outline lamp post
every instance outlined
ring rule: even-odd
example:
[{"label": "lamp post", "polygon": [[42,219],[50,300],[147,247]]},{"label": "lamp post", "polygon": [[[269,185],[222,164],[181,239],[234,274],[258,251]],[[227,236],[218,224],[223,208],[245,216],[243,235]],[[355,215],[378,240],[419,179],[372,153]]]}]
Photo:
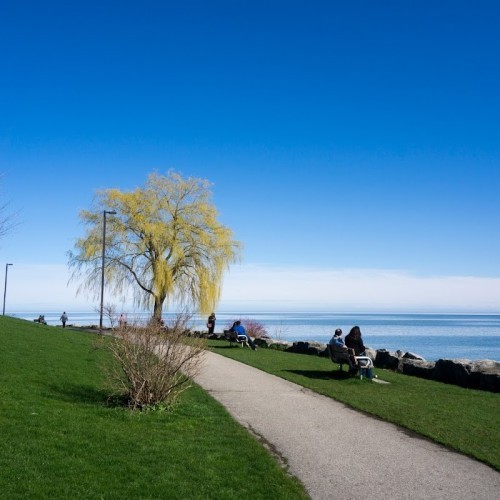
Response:
[{"label": "lamp post", "polygon": [[105,264],[105,257],[106,235],[106,214],[112,215],[116,215],[116,211],[109,211],[103,210],[103,225],[102,248],[102,263],[101,286],[101,294],[100,311],[99,334],[102,335],[103,321],[103,311],[104,289]]},{"label": "lamp post", "polygon": [[7,284],[8,266],[12,266],[14,264],[10,263],[7,263],[5,267],[5,282],[4,289],[3,308],[3,315],[5,315],[5,308],[6,298]]}]

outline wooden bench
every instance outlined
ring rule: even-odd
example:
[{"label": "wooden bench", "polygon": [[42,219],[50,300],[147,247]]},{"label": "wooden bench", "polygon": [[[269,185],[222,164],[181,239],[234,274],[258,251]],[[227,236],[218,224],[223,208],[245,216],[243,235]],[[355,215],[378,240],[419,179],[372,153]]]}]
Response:
[{"label": "wooden bench", "polygon": [[242,347],[249,347],[247,340],[247,336],[245,335],[238,335],[236,332],[228,330],[224,330],[224,334],[225,338],[229,341],[231,347],[234,344],[238,344]]},{"label": "wooden bench", "polygon": [[349,354],[345,351],[340,351],[335,349],[331,344],[327,344],[327,350],[330,358],[333,363],[337,363],[339,366],[339,371],[341,371],[344,364],[350,365],[349,360]]},{"label": "wooden bench", "polygon": [[[339,351],[334,348],[331,344],[327,344],[327,350],[330,358],[333,363],[339,364],[339,370],[342,371],[343,364],[347,364],[350,365],[349,360],[349,355],[347,351]],[[358,366],[358,374],[361,380],[365,374],[366,377],[366,371],[373,368],[373,361],[367,356],[354,356]]]}]

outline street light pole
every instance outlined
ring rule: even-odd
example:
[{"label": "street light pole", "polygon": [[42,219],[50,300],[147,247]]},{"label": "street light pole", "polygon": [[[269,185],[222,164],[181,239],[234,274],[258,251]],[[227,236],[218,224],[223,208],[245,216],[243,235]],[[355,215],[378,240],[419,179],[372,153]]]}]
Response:
[{"label": "street light pole", "polygon": [[8,266],[12,266],[14,264],[10,263],[7,263],[5,269],[5,282],[4,289],[3,308],[3,315],[5,315],[5,308],[6,298],[7,284]]},{"label": "street light pole", "polygon": [[112,215],[116,215],[116,211],[109,211],[103,210],[103,225],[102,248],[102,263],[101,286],[101,294],[100,311],[99,334],[102,335],[103,321],[103,312],[104,290],[105,263],[105,257],[106,235],[106,214]]}]

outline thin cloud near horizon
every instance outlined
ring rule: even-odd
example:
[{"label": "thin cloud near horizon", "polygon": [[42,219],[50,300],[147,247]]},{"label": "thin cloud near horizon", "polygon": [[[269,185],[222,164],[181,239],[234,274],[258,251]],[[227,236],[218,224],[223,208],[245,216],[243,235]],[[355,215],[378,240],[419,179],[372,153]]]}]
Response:
[{"label": "thin cloud near horizon", "polygon": [[[323,311],[328,310],[366,312],[452,312],[500,313],[500,278],[465,276],[417,276],[402,270],[372,269],[343,269],[265,265],[253,263],[235,266],[226,274],[218,309],[244,310]],[[16,264],[9,269],[6,303],[6,311],[56,310],[60,309],[95,310],[99,301],[93,300],[84,293],[76,296],[78,283],[68,283],[70,273],[65,265]],[[134,309],[131,303],[105,293],[105,303],[112,303],[124,308]]]}]

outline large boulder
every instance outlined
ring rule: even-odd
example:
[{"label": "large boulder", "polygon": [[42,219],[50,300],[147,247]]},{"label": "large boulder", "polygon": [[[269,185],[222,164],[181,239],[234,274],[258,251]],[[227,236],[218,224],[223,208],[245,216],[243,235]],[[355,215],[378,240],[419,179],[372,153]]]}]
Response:
[{"label": "large boulder", "polygon": [[395,370],[398,368],[399,362],[399,358],[397,353],[389,351],[385,349],[378,349],[376,352],[376,356],[374,361],[374,365],[379,368],[383,368]]},{"label": "large boulder", "polygon": [[466,359],[441,359],[436,362],[433,372],[433,378],[439,381],[457,385],[468,388],[488,390],[494,392],[500,392],[500,363],[491,360],[473,361]]},{"label": "large boulder", "polygon": [[483,360],[481,361],[477,361],[473,363],[473,371],[479,372],[478,388],[484,390],[495,392],[500,392],[500,363],[490,360]]},{"label": "large boulder", "polygon": [[419,355],[411,352],[407,352],[403,354],[402,358],[407,359],[423,361],[425,361],[425,359]]},{"label": "large boulder", "polygon": [[317,342],[306,342],[300,341],[298,342],[294,342],[292,346],[286,350],[289,352],[298,353],[300,354],[319,355],[324,352],[326,348],[325,344]]},{"label": "large boulder", "polygon": [[424,360],[414,359],[402,357],[399,362],[397,371],[406,375],[409,375],[427,379],[432,379],[433,375],[433,371],[435,366],[435,362],[428,362]]},{"label": "large boulder", "polygon": [[284,351],[288,350],[294,343],[288,341],[276,340],[269,338],[255,338],[255,343],[260,347],[268,348],[277,350]]},{"label": "large boulder", "polygon": [[369,357],[373,362],[375,362],[377,354],[377,352],[375,349],[369,348],[367,347],[365,350],[365,356]]}]

